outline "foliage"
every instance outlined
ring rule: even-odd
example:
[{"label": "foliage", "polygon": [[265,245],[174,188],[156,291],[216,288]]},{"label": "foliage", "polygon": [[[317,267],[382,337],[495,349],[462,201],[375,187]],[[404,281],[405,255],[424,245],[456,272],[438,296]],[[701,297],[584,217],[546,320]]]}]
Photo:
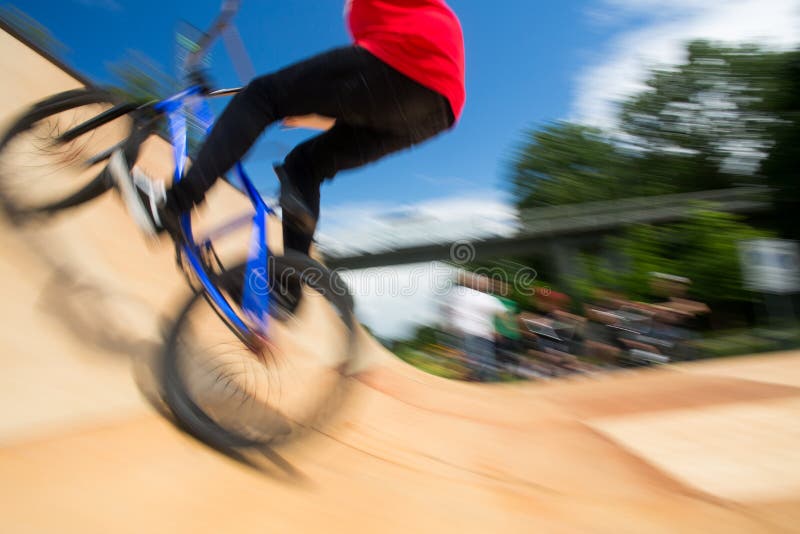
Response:
[{"label": "foliage", "polygon": [[752,294],[743,288],[738,246],[740,241],[769,236],[741,222],[735,215],[714,211],[706,206],[699,206],[685,222],[664,226],[642,225],[634,226],[622,237],[609,239],[611,247],[623,255],[628,262],[628,269],[622,273],[613,273],[601,266],[598,259],[590,256],[584,256],[585,271],[589,273],[581,288],[587,290],[591,288],[609,288],[619,290],[633,298],[646,299],[650,291],[651,272],[662,272],[688,277],[692,282],[690,292],[693,297],[708,302],[751,300]]},{"label": "foliage", "polygon": [[647,82],[647,90],[624,103],[621,108],[620,127],[629,143],[642,154],[642,168],[647,170],[649,180],[669,181],[678,191],[706,190],[733,186],[747,177],[747,181],[758,181],[755,171],[770,143],[766,127],[777,119],[757,107],[773,77],[764,65],[773,63],[775,55],[750,46],[736,48],[716,47],[702,40],[688,45],[688,62],[675,68],[656,70]]},{"label": "foliage", "polygon": [[708,334],[702,338],[691,342],[697,353],[704,358],[732,356],[761,353],[780,350],[795,349],[800,345],[800,329],[797,324],[777,329],[754,328],[730,330],[725,330]]},{"label": "foliage", "polygon": [[760,104],[766,112],[779,116],[780,121],[772,123],[768,129],[773,144],[768,156],[763,162],[760,170],[774,190],[777,226],[782,235],[787,238],[800,239],[800,225],[797,220],[800,209],[800,182],[797,171],[798,165],[798,147],[800,147],[800,50],[784,54],[772,70],[773,74],[771,87]]},{"label": "foliage", "polygon": [[416,350],[420,350],[430,345],[436,345],[439,340],[439,331],[434,327],[426,325],[418,325],[415,329],[410,337],[401,341],[397,341],[397,345],[407,347]]},{"label": "foliage", "polygon": [[469,375],[469,371],[463,363],[451,356],[444,356],[435,354],[435,347],[430,347],[423,349],[415,349],[406,345],[402,345],[395,350],[395,353],[399,358],[423,371],[443,378],[463,380]]},{"label": "foliage", "polygon": [[605,138],[600,130],[569,123],[556,123],[547,126],[541,130],[529,132],[530,142],[524,145],[517,151],[513,165],[513,192],[519,208],[528,208],[554,204],[577,203],[598,200],[619,198],[625,195],[619,173],[622,162],[621,156],[613,144]]},{"label": "foliage", "polygon": [[688,46],[686,63],[672,68],[655,70],[646,83],[647,89],[623,102],[615,129],[607,132],[571,123],[558,123],[527,132],[513,156],[510,176],[511,188],[518,207],[523,208],[725,188],[746,182],[767,184],[781,192],[776,195],[777,204],[784,206],[782,231],[788,235],[799,231],[790,220],[800,201],[800,187],[796,178],[796,148],[800,140],[800,52],[768,52],[753,46],[725,47],[698,40]]},{"label": "foliage", "polygon": [[163,72],[157,63],[141,52],[133,50],[128,50],[123,58],[116,62],[106,64],[106,68],[116,80],[116,87],[111,89],[124,100],[142,103],[165,97],[175,85],[173,78]]}]

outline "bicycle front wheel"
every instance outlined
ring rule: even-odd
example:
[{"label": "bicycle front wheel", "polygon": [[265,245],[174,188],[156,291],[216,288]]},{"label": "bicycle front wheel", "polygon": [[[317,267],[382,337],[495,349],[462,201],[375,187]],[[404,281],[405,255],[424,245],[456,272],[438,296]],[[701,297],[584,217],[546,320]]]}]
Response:
[{"label": "bicycle front wheel", "polygon": [[205,293],[201,292],[192,297],[181,312],[166,341],[163,357],[163,398],[182,427],[200,440],[217,448],[251,447],[294,439],[308,429],[316,428],[332,415],[343,399],[354,354],[352,300],[340,278],[317,262],[301,254],[289,251],[286,255],[273,257],[269,263],[268,279],[244,280],[246,268],[240,265],[223,273],[216,284],[227,300],[237,308],[244,284],[256,284],[260,288],[268,289],[273,307],[281,305],[278,293],[295,286],[293,293],[301,295],[299,306],[290,315],[270,309],[272,317],[268,329],[268,340],[255,350],[244,345],[242,332],[226,322]]},{"label": "bicycle front wheel", "polygon": [[99,125],[69,140],[61,139],[62,134],[112,108],[116,103],[115,98],[104,90],[88,88],[65,92],[45,100],[29,108],[0,139],[0,201],[7,214],[18,220],[30,215],[50,213],[80,204],[94,198],[109,189],[111,183],[104,174],[108,159],[115,148],[120,147],[133,131],[133,121],[130,115],[124,115]]}]

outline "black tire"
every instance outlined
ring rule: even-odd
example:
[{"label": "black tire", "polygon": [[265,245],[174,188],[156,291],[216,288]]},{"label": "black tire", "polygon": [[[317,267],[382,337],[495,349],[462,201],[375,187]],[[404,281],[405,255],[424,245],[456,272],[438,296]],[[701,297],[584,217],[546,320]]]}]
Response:
[{"label": "black tire", "polygon": [[[267,352],[256,355],[245,347],[249,335],[226,323],[218,329],[229,331],[225,342],[210,345],[208,352],[196,338],[203,336],[214,338],[211,325],[201,314],[215,313],[214,320],[224,319],[203,291],[189,298],[167,336],[162,356],[162,393],[179,426],[202,442],[220,450],[271,445],[295,439],[311,428],[316,428],[334,413],[344,399],[354,352],[352,300],[340,278],[317,262],[299,253],[288,251],[286,255],[272,257],[269,271],[270,287],[282,280],[298,280],[306,290],[303,299],[309,298],[309,291],[316,292],[310,297],[335,313],[329,317],[339,327],[337,348],[324,356],[330,358],[330,369],[319,368],[322,386],[307,377],[281,376],[279,368],[294,368],[291,358],[301,358],[300,354],[291,353],[284,362],[278,352]],[[236,310],[245,272],[245,264],[240,264],[220,275],[216,284]],[[205,354],[224,346],[224,352],[208,360]],[[295,385],[280,383],[284,380],[302,380],[303,389]],[[284,329],[290,328],[273,318],[273,328]],[[292,402],[283,397],[282,387],[292,398]],[[195,321],[203,326],[198,329],[191,325]],[[310,367],[305,361],[296,367]],[[316,345],[325,344],[324,340],[315,340]],[[287,405],[276,405],[275,398]],[[227,393],[232,382],[232,394]],[[271,397],[277,387],[277,397]],[[259,390],[259,384],[268,386]]]},{"label": "black tire", "polygon": [[[133,130],[133,117],[126,115],[96,127],[68,142],[59,142],[57,138],[66,131],[118,105],[117,99],[106,91],[94,87],[64,92],[37,103],[26,111],[0,138],[0,204],[13,220],[20,222],[31,216],[48,214],[84,203],[107,191],[112,186],[106,170],[110,149],[118,145],[123,146]],[[128,161],[135,161],[138,147],[126,146]]]}]

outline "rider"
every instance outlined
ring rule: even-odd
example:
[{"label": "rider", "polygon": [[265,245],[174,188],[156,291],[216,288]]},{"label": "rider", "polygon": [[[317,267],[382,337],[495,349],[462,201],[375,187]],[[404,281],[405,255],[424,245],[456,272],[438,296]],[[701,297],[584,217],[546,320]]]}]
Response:
[{"label": "rider", "polygon": [[453,126],[460,115],[465,101],[463,36],[458,18],[443,0],[346,0],[345,13],[354,44],[326,52],[271,74],[254,79],[230,103],[219,118],[184,178],[167,191],[161,183],[149,181],[139,194],[148,214],[150,230],[176,232],[178,216],[201,202],[209,188],[247,152],[265,128],[276,121],[309,115],[322,115],[336,120],[331,128],[295,147],[275,169],[281,182],[280,202],[284,221],[284,247],[308,253],[319,214],[321,183],[342,170],[355,168],[377,160],[386,155],[418,144]]}]

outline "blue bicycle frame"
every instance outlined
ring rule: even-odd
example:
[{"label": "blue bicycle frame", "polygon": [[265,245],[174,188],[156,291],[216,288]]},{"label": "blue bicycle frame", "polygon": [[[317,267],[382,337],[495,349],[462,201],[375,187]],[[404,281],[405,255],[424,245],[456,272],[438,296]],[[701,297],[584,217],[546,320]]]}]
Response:
[{"label": "blue bicycle frame", "polygon": [[[246,173],[240,161],[235,166],[235,174],[255,209],[252,219],[244,218],[207,235],[198,243],[193,234],[190,213],[184,214],[181,223],[186,240],[178,245],[204,290],[218,310],[227,318],[231,325],[243,333],[255,333],[266,337],[269,314],[269,304],[268,259],[270,255],[267,240],[267,216],[276,213],[263,199]],[[213,282],[200,255],[202,248],[210,246],[213,238],[251,220],[253,225],[243,283],[243,292],[241,306],[248,321],[240,317]],[[185,113],[191,109],[205,130],[209,131],[213,123],[213,115],[200,86],[193,86],[154,105],[155,110],[167,116],[175,163],[174,182],[179,182],[183,178],[188,156],[187,130]],[[236,90],[217,91],[216,95],[232,93]]]}]

